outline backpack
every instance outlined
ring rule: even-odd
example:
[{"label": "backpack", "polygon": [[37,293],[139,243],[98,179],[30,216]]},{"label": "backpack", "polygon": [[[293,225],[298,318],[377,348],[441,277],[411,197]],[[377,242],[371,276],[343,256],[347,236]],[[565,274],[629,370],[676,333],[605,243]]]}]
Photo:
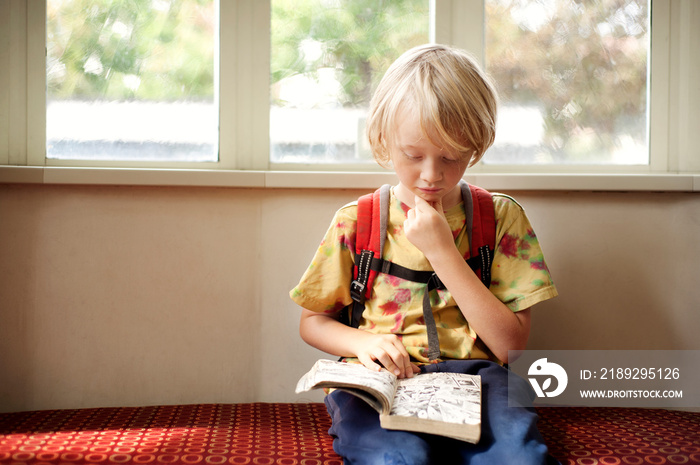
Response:
[{"label": "backpack", "polygon": [[[374,280],[379,272],[427,285],[423,300],[423,309],[429,343],[428,355],[431,361],[439,359],[439,343],[429,295],[433,289],[446,289],[435,273],[431,271],[419,271],[406,268],[381,258],[386,237],[391,185],[385,184],[373,193],[364,195],[358,199],[357,225],[353,279],[350,286],[350,291],[353,303],[344,309],[340,318],[343,323],[358,328],[364,308],[364,301],[370,297]],[[495,244],[495,216],[492,195],[484,189],[460,181],[460,187],[465,208],[467,236],[470,247],[470,257],[467,262],[488,289],[491,281],[491,266]]]}]

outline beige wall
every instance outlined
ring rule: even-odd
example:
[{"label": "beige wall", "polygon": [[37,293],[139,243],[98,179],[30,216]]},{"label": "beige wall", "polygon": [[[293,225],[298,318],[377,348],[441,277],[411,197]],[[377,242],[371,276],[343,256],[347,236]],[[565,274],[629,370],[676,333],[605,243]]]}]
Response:
[{"label": "beige wall", "polygon": [[[0,411],[55,408],[186,403],[320,400],[320,396],[296,396],[292,390],[297,379],[321,353],[304,345],[297,333],[298,311],[286,295],[304,270],[336,208],[359,195],[361,191],[282,190],[168,187],[109,187],[0,184]],[[573,349],[698,349],[700,286],[700,194],[657,193],[512,192],[525,207],[540,238],[560,293],[558,298],[535,307],[530,348]]]}]

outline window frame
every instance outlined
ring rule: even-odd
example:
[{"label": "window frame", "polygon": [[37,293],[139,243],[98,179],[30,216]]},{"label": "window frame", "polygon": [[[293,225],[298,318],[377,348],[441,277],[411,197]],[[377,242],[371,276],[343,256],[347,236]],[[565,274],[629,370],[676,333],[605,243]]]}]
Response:
[{"label": "window frame", "polygon": [[[356,172],[369,172],[370,179],[386,177],[376,165],[276,164],[269,162],[269,92],[270,2],[258,0],[219,1],[220,24],[230,27],[220,27],[219,79],[220,141],[218,162],[152,162],[60,160],[46,158],[46,77],[45,68],[46,2],[42,0],[10,0],[0,3],[0,166],[0,181],[17,179],[17,167],[72,170],[69,178],[80,180],[80,173],[98,173],[101,168],[128,171],[143,169],[165,172],[177,170],[205,173],[198,175],[178,174],[175,183],[188,184],[187,177],[200,179],[216,172],[257,172],[256,179],[231,174],[225,184],[301,186],[303,182],[333,173],[345,173],[338,179],[357,180]],[[476,165],[467,174],[484,180],[485,187],[507,181],[528,188],[559,188],[569,185],[572,177],[609,175],[609,183],[594,179],[590,185],[612,187],[621,176],[629,176],[632,187],[647,189],[644,184],[651,181],[651,189],[700,190],[700,110],[700,92],[690,82],[700,69],[700,33],[695,25],[700,23],[700,4],[692,0],[652,0],[649,103],[649,165],[602,165]],[[484,30],[484,0],[431,0],[431,41],[451,44],[474,51],[483,64]],[[150,173],[141,177],[149,184],[159,177]],[[660,181],[669,176],[676,176],[676,182]],[[22,174],[18,179],[34,179],[33,175]],[[343,187],[345,183],[331,182],[327,184]],[[589,182],[583,181],[575,185],[586,186]]]},{"label": "window frame", "polygon": [[[669,85],[669,65],[668,56],[670,51],[668,38],[671,14],[671,3],[651,0],[650,21],[653,16],[653,29],[650,25],[650,49],[648,58],[649,64],[647,76],[648,87],[647,94],[647,118],[649,163],[628,165],[577,164],[558,164],[542,165],[486,164],[480,163],[470,169],[472,174],[494,174],[523,173],[528,174],[545,173],[558,174],[597,173],[620,174],[660,173],[669,171],[665,149],[668,145],[669,113],[668,99],[660,97],[668,94],[667,89]],[[436,30],[441,31],[434,40],[455,44],[475,53],[481,65],[485,62],[485,8],[483,0],[447,0],[451,7],[437,12]],[[466,27],[460,27],[458,18],[472,18]]]}]

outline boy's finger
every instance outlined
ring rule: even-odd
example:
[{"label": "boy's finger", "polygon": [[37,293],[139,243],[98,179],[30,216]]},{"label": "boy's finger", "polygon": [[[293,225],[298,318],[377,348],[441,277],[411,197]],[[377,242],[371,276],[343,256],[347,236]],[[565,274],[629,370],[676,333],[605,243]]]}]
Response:
[{"label": "boy's finger", "polygon": [[412,367],[413,365],[410,360],[410,356],[400,340],[397,340],[395,343],[397,349],[399,353],[395,360],[398,358],[399,362],[403,362],[403,366],[401,375],[404,377],[412,377],[414,371]]},{"label": "boy's finger", "polygon": [[407,372],[409,358],[408,354],[400,341],[398,343],[401,347],[394,346],[394,349],[388,349],[386,353],[386,364],[383,360],[379,360],[384,364],[386,368],[400,378],[406,377],[410,369]]},{"label": "boy's finger", "polygon": [[398,377],[402,377],[403,373],[402,372],[402,367],[399,367],[390,356],[386,352],[381,357],[377,359],[385,369],[392,373]]},{"label": "boy's finger", "polygon": [[442,213],[442,203],[441,199],[437,201],[433,202],[429,202],[422,198],[418,196],[415,196],[415,199],[416,207],[428,207]]},{"label": "boy's finger", "polygon": [[371,357],[370,357],[366,355],[362,354],[358,356],[358,360],[367,368],[373,371],[377,372],[381,370],[382,366],[374,361]]},{"label": "boy's finger", "polygon": [[412,377],[415,372],[414,367],[417,368],[414,364],[410,362],[410,359],[406,359],[406,364],[404,368],[404,376],[410,378]]},{"label": "boy's finger", "polygon": [[426,206],[424,205],[430,206],[430,204],[425,200],[422,197],[415,195],[414,202],[416,207],[422,206]]}]

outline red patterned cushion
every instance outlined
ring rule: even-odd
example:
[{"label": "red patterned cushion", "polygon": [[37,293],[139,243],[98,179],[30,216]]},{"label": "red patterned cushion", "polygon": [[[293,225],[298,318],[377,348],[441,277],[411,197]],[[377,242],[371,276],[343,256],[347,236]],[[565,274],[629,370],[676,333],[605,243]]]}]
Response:
[{"label": "red patterned cushion", "polygon": [[[168,464],[269,464],[342,465],[342,460],[332,451],[332,441],[327,432],[331,422],[322,403],[276,404],[254,403],[250,404],[227,404],[39,411],[0,414],[0,464],[84,464],[91,463]],[[674,411],[613,408],[576,408],[553,407],[539,409],[541,419],[539,425],[552,454],[564,465],[700,464],[700,413]]]},{"label": "red patterned cushion", "polygon": [[327,433],[331,421],[323,404],[278,404],[252,403],[248,404],[230,404],[60,410],[0,414],[0,464],[28,463],[69,464],[124,463],[133,464],[277,464],[342,465],[342,460],[332,451],[332,440]]},{"label": "red patterned cushion", "polygon": [[565,465],[593,465],[690,464],[700,464],[700,413],[654,409],[624,408],[551,407],[538,409],[540,419],[538,426],[550,449],[550,453]]}]

